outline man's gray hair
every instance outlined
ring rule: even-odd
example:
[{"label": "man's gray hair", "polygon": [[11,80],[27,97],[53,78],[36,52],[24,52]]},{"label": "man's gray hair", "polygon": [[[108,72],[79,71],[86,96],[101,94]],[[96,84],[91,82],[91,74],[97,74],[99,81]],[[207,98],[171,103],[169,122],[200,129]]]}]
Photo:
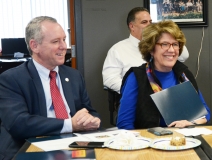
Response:
[{"label": "man's gray hair", "polygon": [[45,21],[48,21],[53,23],[57,23],[57,20],[54,18],[46,16],[38,16],[40,17],[36,17],[31,20],[26,27],[25,32],[25,39],[30,55],[32,55],[32,51],[29,45],[29,41],[32,39],[36,40],[39,44],[41,44],[44,37],[43,36],[41,27],[41,23]]}]

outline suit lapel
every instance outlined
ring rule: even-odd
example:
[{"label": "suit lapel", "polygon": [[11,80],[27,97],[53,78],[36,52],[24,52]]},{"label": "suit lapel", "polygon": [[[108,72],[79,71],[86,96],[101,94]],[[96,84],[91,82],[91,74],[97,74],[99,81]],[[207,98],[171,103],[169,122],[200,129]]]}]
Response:
[{"label": "suit lapel", "polygon": [[74,96],[72,90],[71,81],[71,77],[67,74],[65,74],[65,70],[61,67],[59,67],[59,73],[61,81],[61,83],[62,85],[65,98],[71,111],[71,116],[73,116],[76,112],[75,104],[74,102],[74,98],[73,98]]},{"label": "suit lapel", "polygon": [[32,80],[35,86],[39,102],[38,101],[39,105],[38,108],[39,106],[40,115],[47,117],[46,104],[45,96],[41,80],[36,69],[32,60],[30,60],[28,64],[28,67],[30,75],[32,78]]}]

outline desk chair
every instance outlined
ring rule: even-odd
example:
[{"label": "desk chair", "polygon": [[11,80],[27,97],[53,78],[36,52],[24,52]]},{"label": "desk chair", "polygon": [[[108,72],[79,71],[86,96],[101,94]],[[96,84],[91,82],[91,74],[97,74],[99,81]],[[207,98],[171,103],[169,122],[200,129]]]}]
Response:
[{"label": "desk chair", "polygon": [[104,85],[104,90],[108,92],[108,100],[109,104],[110,118],[110,124],[114,126],[116,126],[117,118],[118,110],[119,108],[121,95],[115,91],[105,86]]}]

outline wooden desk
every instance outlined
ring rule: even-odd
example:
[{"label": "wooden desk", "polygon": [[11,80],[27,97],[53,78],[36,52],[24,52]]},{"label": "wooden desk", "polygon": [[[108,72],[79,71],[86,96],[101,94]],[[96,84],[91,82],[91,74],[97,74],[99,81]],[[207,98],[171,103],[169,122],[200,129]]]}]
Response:
[{"label": "wooden desk", "polygon": [[[199,156],[196,153],[193,149],[184,150],[176,151],[168,151],[160,150],[149,148],[144,149],[140,150],[128,151],[114,150],[106,148],[102,149],[95,149],[96,159],[99,160],[135,160],[133,159],[138,160],[170,160],[168,159],[177,160],[200,160]],[[141,136],[154,139],[155,138],[160,138],[160,137],[154,135],[148,132],[146,131],[148,130],[135,130],[140,132]],[[41,149],[33,145],[30,145],[26,152],[31,152],[42,151]],[[212,147],[212,135],[206,135],[208,136],[203,136],[203,137]],[[205,128],[212,129],[212,126],[208,126]],[[168,136],[161,136],[161,139],[163,137],[170,137]]]},{"label": "wooden desk", "polygon": [[[212,135],[202,135],[202,136],[207,142],[211,147],[212,149]],[[207,126],[206,128],[210,129],[211,130],[212,130],[212,126]]]}]

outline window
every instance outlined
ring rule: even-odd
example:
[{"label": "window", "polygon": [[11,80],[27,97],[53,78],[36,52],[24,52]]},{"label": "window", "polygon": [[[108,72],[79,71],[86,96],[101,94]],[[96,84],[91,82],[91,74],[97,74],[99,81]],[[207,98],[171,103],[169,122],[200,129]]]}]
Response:
[{"label": "window", "polygon": [[[69,42],[69,38],[68,40],[69,35],[68,30],[69,26],[68,21],[68,6],[67,0],[0,0],[0,32],[0,38],[21,38],[25,37],[25,28],[29,21],[33,18],[39,16],[49,16],[54,17],[63,28],[65,32],[67,37],[66,42],[68,46]],[[0,47],[1,49],[1,45],[0,43]]]}]

